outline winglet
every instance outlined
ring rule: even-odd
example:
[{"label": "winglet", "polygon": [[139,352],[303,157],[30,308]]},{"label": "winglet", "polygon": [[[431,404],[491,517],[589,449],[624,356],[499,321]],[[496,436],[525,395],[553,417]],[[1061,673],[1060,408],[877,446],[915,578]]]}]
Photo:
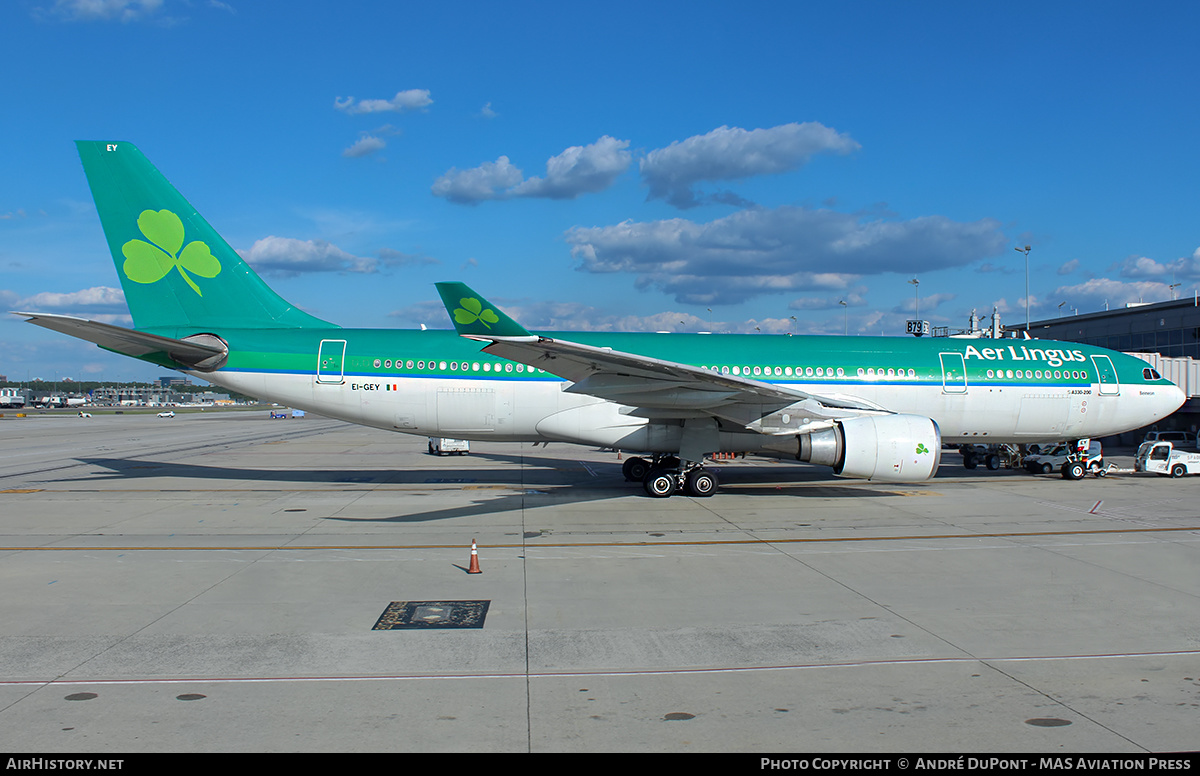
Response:
[{"label": "winglet", "polygon": [[461,335],[481,336],[486,338],[531,337],[530,333],[468,286],[459,282],[444,282],[435,284],[443,302],[454,323],[457,332]]}]

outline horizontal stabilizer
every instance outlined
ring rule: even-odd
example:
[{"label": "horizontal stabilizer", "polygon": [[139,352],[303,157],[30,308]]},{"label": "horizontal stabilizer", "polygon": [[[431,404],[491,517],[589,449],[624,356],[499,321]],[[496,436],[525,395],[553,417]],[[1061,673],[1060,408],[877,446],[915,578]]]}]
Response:
[{"label": "horizontal stabilizer", "polygon": [[28,316],[28,322],[81,339],[92,342],[107,350],[134,357],[140,357],[154,353],[164,353],[184,366],[200,368],[215,368],[215,361],[224,359],[228,349],[218,340],[210,335],[200,335],[204,341],[174,339],[103,323],[64,315],[21,312],[14,312],[15,315]]}]

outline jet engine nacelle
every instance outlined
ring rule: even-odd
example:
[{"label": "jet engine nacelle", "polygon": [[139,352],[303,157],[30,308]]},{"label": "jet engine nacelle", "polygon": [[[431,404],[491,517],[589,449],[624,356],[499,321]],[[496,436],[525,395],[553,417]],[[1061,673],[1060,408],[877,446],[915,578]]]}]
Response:
[{"label": "jet engine nacelle", "polygon": [[798,460],[830,466],[838,476],[893,482],[915,482],[927,480],[935,474],[940,461],[941,444],[940,429],[930,417],[905,414],[863,416],[838,421],[834,427],[769,445],[770,449],[794,453]]}]

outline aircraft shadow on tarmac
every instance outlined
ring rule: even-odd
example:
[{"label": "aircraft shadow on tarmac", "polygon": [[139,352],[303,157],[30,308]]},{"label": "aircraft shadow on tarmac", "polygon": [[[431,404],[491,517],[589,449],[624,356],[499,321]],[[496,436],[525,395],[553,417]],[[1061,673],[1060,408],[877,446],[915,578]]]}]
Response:
[{"label": "aircraft shadow on tarmac", "polygon": [[[279,468],[222,467],[175,461],[158,461],[133,458],[78,458],[81,463],[108,470],[104,473],[92,473],[81,479],[87,481],[173,478],[197,480],[225,480],[230,488],[242,483],[263,485],[273,483],[337,486],[372,485],[435,485],[458,484],[479,489],[479,497],[459,507],[370,518],[340,517],[324,518],[348,522],[423,522],[506,512],[556,505],[634,497],[649,500],[638,483],[624,482],[619,462],[588,462],[586,467],[572,458],[481,452],[472,452],[470,459],[443,459],[426,469]],[[823,468],[765,462],[760,465],[721,466],[719,461],[710,466],[721,480],[720,494],[748,497],[867,498],[895,495],[895,487],[858,482],[843,486]],[[396,498],[417,499],[428,494],[407,491]],[[482,468],[472,464],[482,460],[506,465]],[[469,460],[472,465],[457,465]]]}]

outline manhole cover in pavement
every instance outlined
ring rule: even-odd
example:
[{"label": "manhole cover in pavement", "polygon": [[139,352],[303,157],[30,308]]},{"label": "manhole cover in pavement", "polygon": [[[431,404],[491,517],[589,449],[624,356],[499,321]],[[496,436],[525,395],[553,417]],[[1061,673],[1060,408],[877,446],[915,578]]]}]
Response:
[{"label": "manhole cover in pavement", "polygon": [[1071,721],[1059,718],[1034,718],[1024,721],[1027,725],[1043,727],[1055,727],[1072,725]]},{"label": "manhole cover in pavement", "polygon": [[374,626],[373,630],[418,629],[446,629],[483,628],[490,601],[407,601],[391,602]]}]

